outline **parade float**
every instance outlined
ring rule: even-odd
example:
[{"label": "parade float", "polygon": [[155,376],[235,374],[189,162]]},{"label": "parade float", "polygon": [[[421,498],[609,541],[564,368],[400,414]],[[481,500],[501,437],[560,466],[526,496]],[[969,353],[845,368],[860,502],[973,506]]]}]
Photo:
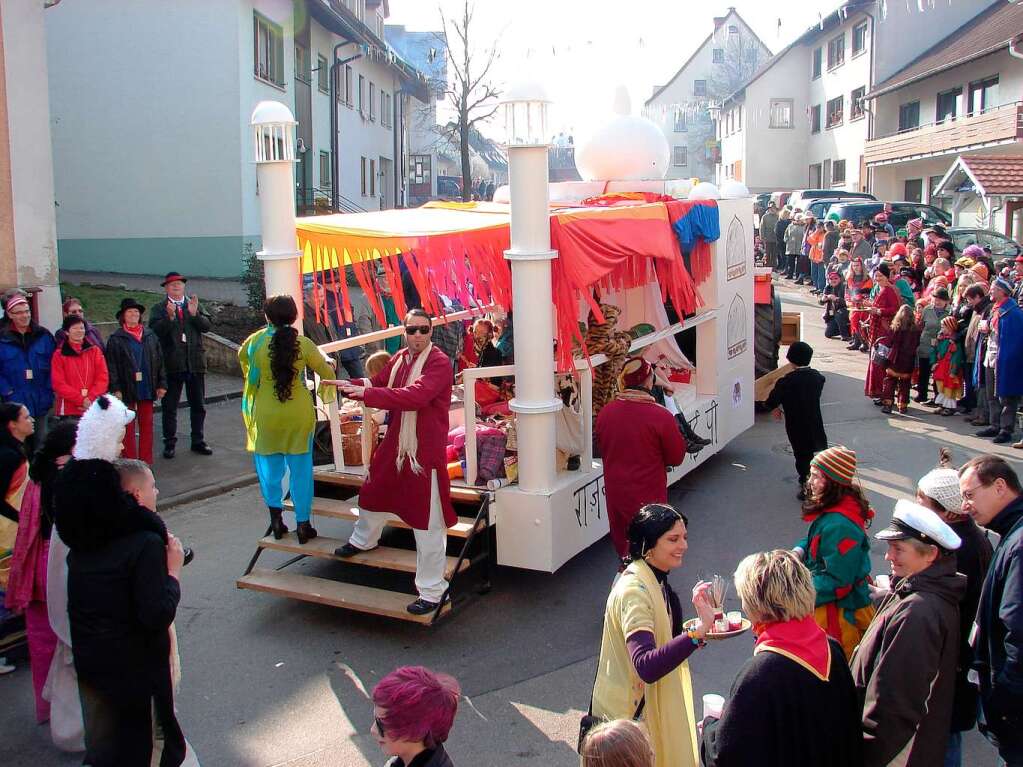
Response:
[{"label": "parade float", "polygon": [[[661,132],[648,120],[620,113],[578,150],[577,161],[585,181],[548,184],[546,102],[536,85],[511,90],[504,105],[511,181],[490,203],[430,203],[420,208],[296,218],[293,192],[294,120],[285,106],[263,101],[252,116],[263,229],[263,260],[268,294],[289,293],[306,306],[306,323],[346,322],[353,316],[345,270],[351,270],[382,330],[320,345],[325,354],[403,335],[401,321],[389,323],[380,284],[388,285],[393,316],[403,317],[414,292],[437,325],[511,311],[514,318],[514,365],[465,369],[449,414],[453,431],[465,430],[450,491],[460,519],[449,531],[448,598],[432,616],[413,616],[406,612],[417,556],[405,525],[396,518],[386,545],[341,562],[332,552],[346,540],[324,524],[320,537],[301,546],[291,533],[280,540],[264,536],[237,587],[429,624],[473,594],[487,591],[496,565],[553,573],[608,533],[601,460],[594,455],[592,431],[595,391],[602,397],[611,361],[596,340],[625,331],[628,353],[660,361],[673,387],[672,405],[710,445],[669,470],[669,485],[677,482],[754,424],[754,284],[752,200],[741,183],[724,186],[664,179],[670,153]],[[329,424],[333,462],[316,470],[316,519],[357,519],[359,491],[376,437],[369,415],[342,418],[345,402],[320,407]],[[503,446],[516,459],[488,479],[482,476],[478,440],[486,409],[477,401],[482,381],[513,380],[514,395],[499,417],[514,425]],[[565,428],[579,434],[570,462],[559,452]],[[294,555],[270,567],[259,561],[268,549]],[[290,566],[304,558],[318,560],[300,573]],[[603,315],[614,306],[618,326]],[[575,396],[562,396],[566,383]]]}]

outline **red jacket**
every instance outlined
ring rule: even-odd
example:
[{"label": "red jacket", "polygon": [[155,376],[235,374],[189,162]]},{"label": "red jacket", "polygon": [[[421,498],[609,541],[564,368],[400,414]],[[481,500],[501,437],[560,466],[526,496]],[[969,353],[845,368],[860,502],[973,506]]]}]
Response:
[{"label": "red jacket", "polygon": [[59,416],[81,416],[84,412],[84,400],[87,396],[90,402],[108,391],[108,371],[103,351],[86,340],[79,351],[75,350],[66,339],[54,353],[51,360],[51,382],[55,395],[55,414]]}]

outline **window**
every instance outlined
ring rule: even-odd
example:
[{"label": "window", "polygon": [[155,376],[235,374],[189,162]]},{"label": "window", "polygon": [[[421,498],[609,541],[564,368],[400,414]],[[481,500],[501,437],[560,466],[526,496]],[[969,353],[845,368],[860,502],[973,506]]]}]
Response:
[{"label": "window", "polygon": [[821,105],[813,105],[810,110],[810,125],[811,133],[819,133],[821,129]]},{"label": "window", "polygon": [[364,114],[365,92],[365,77],[360,74],[358,80],[358,110],[360,114]]},{"label": "window", "polygon": [[369,121],[375,121],[375,109],[376,87],[372,80],[369,84]]},{"label": "window", "polygon": [[387,104],[386,100],[388,95],[382,90],[380,92],[380,125],[386,127],[387,125],[387,113],[386,108]]},{"label": "window", "polygon": [[361,157],[361,195],[366,197],[367,191],[367,157]]},{"label": "window", "polygon": [[694,80],[694,96],[699,97],[705,97],[707,94],[707,80]]},{"label": "window", "polygon": [[737,25],[729,25],[728,29],[728,33],[731,35],[738,35],[739,33],[739,29]]},{"label": "window", "polygon": [[338,97],[342,99],[350,109],[353,105],[353,70],[350,65],[346,65],[344,75],[344,89],[338,88]]},{"label": "window", "polygon": [[712,50],[712,59],[713,63],[718,64],[724,63],[724,50],[720,48],[716,48]]},{"label": "window", "polygon": [[685,132],[688,130],[685,110],[681,108],[676,108],[674,115],[674,132]]},{"label": "window", "polygon": [[319,187],[330,189],[332,173],[331,175],[330,152],[321,151],[319,155]]},{"label": "window", "polygon": [[999,76],[995,76],[978,81],[969,84],[969,114],[974,114],[982,112],[992,108],[997,105]]},{"label": "window", "polygon": [[844,33],[828,42],[827,68],[830,70],[842,65],[844,63],[845,49],[845,38]]},{"label": "window", "polygon": [[928,202],[933,205],[943,208],[947,206],[943,204],[945,198],[934,195],[934,190],[936,189],[943,178],[942,174],[935,176],[930,176],[928,180]]},{"label": "window", "polygon": [[822,165],[818,163],[809,166],[808,181],[808,186],[812,188],[820,188],[822,185]]},{"label": "window", "polygon": [[283,34],[281,27],[273,23],[259,14],[254,14],[254,77],[284,88],[284,57]]},{"label": "window", "polygon": [[863,53],[866,47],[867,27],[867,21],[863,21],[852,28],[852,53],[853,57]]},{"label": "window", "polygon": [[678,167],[687,167],[687,146],[673,146],[673,166]]},{"label": "window", "polygon": [[937,94],[936,101],[936,107],[935,122],[940,123],[948,119],[954,119],[957,115],[959,111],[958,107],[961,102],[962,92],[962,88],[956,88]]},{"label": "window", "polygon": [[295,79],[305,83],[311,83],[310,62],[310,55],[308,49],[301,45],[295,44]]},{"label": "window", "polygon": [[918,128],[920,123],[919,119],[920,109],[920,105],[919,101],[914,101],[899,106],[899,123],[898,130],[901,132]]},{"label": "window", "polygon": [[844,96],[839,96],[827,102],[827,108],[826,125],[828,129],[841,125],[844,118]]},{"label": "window", "polygon": [[908,202],[913,202],[918,203],[922,202],[923,181],[920,177],[916,179],[906,179],[904,183],[904,200]]},{"label": "window", "polygon": [[816,79],[821,76],[822,68],[822,47],[816,47],[812,53],[812,79]]},{"label": "window", "polygon": [[317,55],[317,84],[318,90],[325,93],[329,93],[329,65],[327,59],[321,55]]},{"label": "window", "polygon": [[769,128],[776,129],[793,127],[793,99],[770,99]]},{"label": "window", "polygon": [[393,126],[393,103],[391,94],[386,94],[386,97],[382,106],[382,124],[389,128]]},{"label": "window", "polygon": [[744,51],[744,58],[746,62],[755,65],[757,61],[758,57],[758,52],[757,48],[751,46]]},{"label": "window", "polygon": [[376,196],[376,159],[369,159],[369,196],[374,197]]},{"label": "window", "polygon": [[846,161],[844,160],[834,160],[832,164],[832,184],[844,184],[846,181]]},{"label": "window", "polygon": [[858,120],[863,117],[865,113],[864,105],[865,85],[852,90],[850,97],[850,121]]}]

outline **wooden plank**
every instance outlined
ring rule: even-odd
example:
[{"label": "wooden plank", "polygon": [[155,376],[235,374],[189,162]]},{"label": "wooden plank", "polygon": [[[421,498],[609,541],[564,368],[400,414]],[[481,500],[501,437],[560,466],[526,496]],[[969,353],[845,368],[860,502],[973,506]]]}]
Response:
[{"label": "wooden plank", "polygon": [[[314,473],[314,482],[322,482],[326,484],[351,488],[361,488],[365,481],[365,474],[343,473],[330,470],[319,470]],[[450,495],[452,500],[467,503],[481,504],[483,496],[489,491],[482,488],[459,487],[453,484],[450,488]]]},{"label": "wooden plank", "polygon": [[[313,515],[352,521],[357,521],[359,514],[358,497],[345,500],[328,498],[314,497],[312,509]],[[448,528],[448,535],[459,538],[466,538],[472,530],[475,520],[468,517],[459,517],[455,525]],[[409,525],[396,516],[387,520],[387,526],[403,529],[411,529]],[[293,503],[289,500],[284,502],[284,509],[293,511]]]},{"label": "wooden plank", "polygon": [[783,366],[763,375],[755,381],[755,402],[765,402],[773,389],[777,381],[796,368],[793,364],[788,363]]},{"label": "wooden plank", "polygon": [[[415,599],[413,595],[293,573],[261,569],[256,569],[236,581],[237,588],[258,591],[284,597],[423,624],[431,623],[432,615],[411,615],[405,608]],[[449,613],[451,609],[450,601],[441,609],[441,616]]]},{"label": "wooden plank", "polygon": [[[271,534],[263,538],[257,544],[262,548],[270,549],[336,561],[411,573],[416,573],[416,552],[412,550],[381,546],[345,559],[334,554],[335,549],[344,545],[347,540],[320,536],[303,544],[299,543],[294,532],[290,532],[278,541]],[[447,556],[444,578],[450,579],[457,561],[457,557]],[[469,567],[470,561],[466,558],[462,563],[462,571]]]}]

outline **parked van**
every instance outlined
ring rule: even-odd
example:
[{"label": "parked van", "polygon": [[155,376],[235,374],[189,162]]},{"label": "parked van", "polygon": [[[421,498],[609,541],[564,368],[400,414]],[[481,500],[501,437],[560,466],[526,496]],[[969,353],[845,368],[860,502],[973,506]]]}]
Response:
[{"label": "parked van", "polygon": [[789,197],[787,203],[794,208],[799,208],[805,211],[812,200],[824,198],[847,198],[867,200],[878,200],[873,194],[835,189],[802,189],[793,191]]},{"label": "parked van", "polygon": [[901,202],[837,202],[828,209],[827,218],[838,221],[844,219],[856,225],[865,220],[872,220],[880,212],[887,212],[889,224],[896,230],[904,228],[911,219],[922,218],[925,226],[937,224],[949,226],[952,220],[951,215],[945,210],[929,205],[903,201]]}]

